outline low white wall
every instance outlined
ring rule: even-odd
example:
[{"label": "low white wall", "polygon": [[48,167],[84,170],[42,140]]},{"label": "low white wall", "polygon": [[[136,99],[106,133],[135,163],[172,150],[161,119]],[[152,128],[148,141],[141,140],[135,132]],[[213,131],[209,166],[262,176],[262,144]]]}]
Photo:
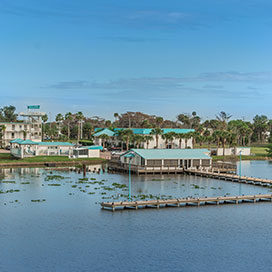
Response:
[{"label": "low white wall", "polygon": [[225,152],[223,149],[224,148],[218,148],[217,151],[217,156],[223,156],[224,152],[225,154],[225,156],[234,155],[238,156],[239,154],[240,156],[240,151],[243,156],[249,156],[251,153],[251,149],[246,147],[235,147],[231,148],[225,148]]}]

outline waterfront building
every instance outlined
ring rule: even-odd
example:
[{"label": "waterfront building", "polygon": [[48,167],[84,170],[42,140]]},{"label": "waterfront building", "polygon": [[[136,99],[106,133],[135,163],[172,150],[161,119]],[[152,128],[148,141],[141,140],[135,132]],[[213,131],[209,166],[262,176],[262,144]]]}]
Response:
[{"label": "waterfront building", "polygon": [[102,150],[103,152],[103,147],[101,146],[91,145],[93,146],[84,146],[76,148],[74,148],[73,153],[73,157],[78,158],[90,158],[94,157],[99,158],[101,154]]},{"label": "waterfront building", "polygon": [[[193,148],[193,142],[191,137],[188,139],[185,138],[181,139],[175,138],[171,141],[167,141],[163,138],[163,134],[167,134],[172,132],[176,134],[185,134],[196,131],[193,129],[169,128],[162,128],[163,133],[162,135],[158,135],[158,149],[170,149],[189,148]],[[94,144],[98,145],[102,145],[103,141],[101,135],[107,135],[108,137],[107,141],[112,147],[116,147],[121,145],[121,141],[117,137],[119,132],[128,128],[116,128],[113,130],[106,128],[102,129],[96,128],[93,135],[94,139]],[[151,140],[140,143],[139,147],[146,149],[152,149],[156,148],[157,144],[156,136],[151,134],[152,130],[151,128],[130,128],[134,135],[151,136]]]},{"label": "waterfront building", "polygon": [[11,141],[18,138],[26,140],[30,140],[38,142],[42,142],[42,121],[41,117],[46,114],[38,111],[41,107],[37,105],[35,106],[27,106],[27,112],[23,112],[19,113],[20,118],[21,117],[25,119],[20,121],[14,122],[0,122],[1,134],[2,134],[1,139],[1,143],[2,147],[7,147]]},{"label": "waterfront building", "polygon": [[[120,163],[124,165],[128,165],[129,163],[134,166],[147,169],[174,169],[178,168],[183,169],[193,169],[206,170],[211,169],[212,165],[212,159],[210,155],[210,151],[207,149],[131,149],[120,156]],[[128,154],[132,154],[131,158],[129,158]]]},{"label": "waterfront building", "polygon": [[11,153],[14,157],[21,158],[37,156],[72,156],[73,152],[74,144],[67,142],[35,142],[31,140],[15,139],[10,142],[11,146]]},{"label": "waterfront building", "polygon": [[231,155],[235,156],[239,156],[241,154],[243,156],[250,156],[251,154],[251,148],[249,147],[232,147],[228,148],[215,148],[211,149],[212,155],[219,156],[223,156],[223,155],[227,156],[231,156]]}]

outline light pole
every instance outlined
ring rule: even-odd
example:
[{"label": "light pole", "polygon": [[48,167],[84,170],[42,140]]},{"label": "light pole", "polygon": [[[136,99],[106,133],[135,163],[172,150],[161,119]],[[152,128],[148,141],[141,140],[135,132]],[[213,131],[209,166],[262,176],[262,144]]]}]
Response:
[{"label": "light pole", "polygon": [[[239,153],[240,157],[239,172],[239,179],[241,179],[242,167],[241,161],[242,161],[241,155],[242,151],[241,149]],[[240,181],[239,188],[239,195],[241,195],[241,183]]]},{"label": "light pole", "polygon": [[129,152],[131,153],[126,154],[124,157],[129,159],[129,201],[131,201],[131,161],[133,157],[134,159],[135,155],[136,154]]},{"label": "light pole", "polygon": [[240,156],[240,160],[239,171],[239,176],[241,180],[242,167],[241,160],[242,162],[242,157],[241,153],[242,155],[242,150],[239,152]]}]

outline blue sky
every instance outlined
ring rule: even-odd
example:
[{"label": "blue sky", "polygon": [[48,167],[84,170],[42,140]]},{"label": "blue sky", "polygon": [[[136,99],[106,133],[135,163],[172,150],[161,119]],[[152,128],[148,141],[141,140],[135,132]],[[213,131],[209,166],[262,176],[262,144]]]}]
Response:
[{"label": "blue sky", "polygon": [[0,0],[0,83],[1,105],[14,104],[20,111],[30,104],[40,104],[43,110],[53,115],[59,112],[73,112],[82,111],[89,116],[97,115],[113,119],[113,112],[141,111],[151,114],[157,114],[173,120],[177,114],[191,112],[195,110],[204,118],[212,118],[218,112],[222,110],[232,114],[236,118],[250,119],[256,114],[265,114],[272,118],[271,100],[272,96],[272,30],[272,2],[268,0],[192,0],[188,1],[172,0],[140,0],[134,1],[112,0],[76,0]]}]

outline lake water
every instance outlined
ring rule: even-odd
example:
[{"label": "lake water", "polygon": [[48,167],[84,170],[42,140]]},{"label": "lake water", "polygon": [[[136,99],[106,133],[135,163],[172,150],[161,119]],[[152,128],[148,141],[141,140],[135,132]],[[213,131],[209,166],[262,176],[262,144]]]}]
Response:
[{"label": "lake water", "polygon": [[[35,168],[2,169],[2,179],[0,185],[0,254],[0,272],[41,271],[146,271],[150,272],[169,271],[271,271],[272,260],[271,256],[272,250],[272,203],[267,203],[159,209],[129,210],[114,212],[100,210],[99,202],[115,198],[124,200],[127,193],[128,177],[124,175],[87,173],[88,180],[82,180],[82,174],[64,171],[52,171]],[[132,176],[132,193],[139,198],[158,197],[210,196],[266,193],[271,191],[267,188],[197,177],[179,175],[181,176],[153,176],[143,177]],[[259,177],[272,178],[272,164],[265,161],[242,162],[242,174]]]}]

